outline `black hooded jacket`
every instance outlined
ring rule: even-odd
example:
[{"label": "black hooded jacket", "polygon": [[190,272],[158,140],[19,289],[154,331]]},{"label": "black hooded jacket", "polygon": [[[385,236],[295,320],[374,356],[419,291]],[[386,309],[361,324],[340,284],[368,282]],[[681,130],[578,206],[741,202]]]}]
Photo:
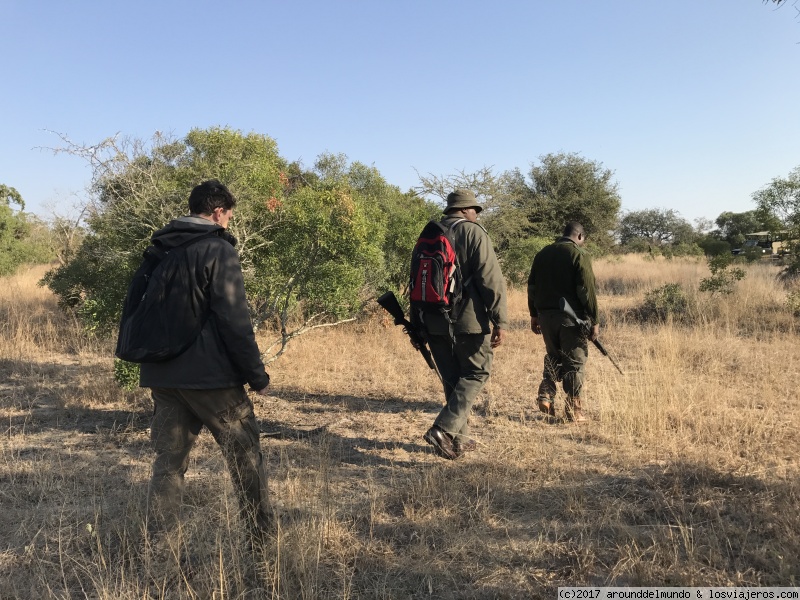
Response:
[{"label": "black hooded jacket", "polygon": [[171,222],[152,236],[153,244],[168,249],[177,247],[193,237],[207,235],[210,231],[219,230],[218,235],[208,237],[188,246],[184,252],[188,276],[185,280],[186,289],[173,288],[170,292],[190,295],[195,303],[208,303],[210,315],[196,340],[184,353],[173,359],[162,362],[141,364],[140,386],[188,389],[213,389],[239,386],[247,383],[254,391],[267,387],[269,380],[255,338],[247,304],[239,256],[234,247],[237,240],[222,227],[200,217],[181,217]]}]

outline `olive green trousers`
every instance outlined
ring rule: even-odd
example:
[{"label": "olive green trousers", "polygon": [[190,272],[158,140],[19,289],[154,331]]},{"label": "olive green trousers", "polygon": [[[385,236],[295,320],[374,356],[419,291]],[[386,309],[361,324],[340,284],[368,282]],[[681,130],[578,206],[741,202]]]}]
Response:
[{"label": "olive green trousers", "polygon": [[469,430],[468,419],[473,403],[489,378],[493,355],[490,343],[490,335],[478,334],[455,335],[455,344],[449,336],[428,334],[428,340],[433,357],[442,379],[446,403],[437,417],[434,424],[454,437],[468,436]]},{"label": "olive green trousers", "polygon": [[580,397],[585,377],[585,366],[588,356],[588,343],[586,337],[575,323],[561,311],[555,310],[539,311],[538,318],[546,350],[544,361],[543,378],[538,390],[538,399],[552,402],[557,390],[557,382],[562,381],[563,389],[569,398]]}]

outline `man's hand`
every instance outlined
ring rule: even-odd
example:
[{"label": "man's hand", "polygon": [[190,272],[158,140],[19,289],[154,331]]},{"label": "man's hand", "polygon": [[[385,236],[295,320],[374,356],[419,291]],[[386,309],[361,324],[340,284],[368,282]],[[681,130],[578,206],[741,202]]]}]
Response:
[{"label": "man's hand", "polygon": [[491,348],[495,348],[501,345],[504,339],[505,335],[505,330],[499,327],[494,327],[492,332],[490,344],[491,344]]},{"label": "man's hand", "polygon": [[254,392],[258,395],[263,396],[267,396],[268,394],[267,389],[268,391],[268,386],[258,390],[254,390]]},{"label": "man's hand", "polygon": [[594,341],[598,339],[599,335],[600,328],[599,324],[594,324],[591,328],[589,334],[589,339],[590,341]]},{"label": "man's hand", "polygon": [[541,334],[541,328],[538,320],[538,316],[531,316],[531,331],[536,334],[539,335]]}]

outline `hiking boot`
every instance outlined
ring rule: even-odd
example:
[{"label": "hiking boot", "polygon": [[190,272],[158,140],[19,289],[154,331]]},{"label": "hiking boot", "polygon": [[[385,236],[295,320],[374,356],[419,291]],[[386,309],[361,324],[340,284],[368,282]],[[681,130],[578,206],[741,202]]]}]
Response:
[{"label": "hiking boot", "polygon": [[458,454],[455,449],[452,437],[447,433],[434,424],[424,435],[423,439],[433,447],[435,453],[441,457],[449,460],[453,460],[457,458]]},{"label": "hiking boot", "polygon": [[551,418],[555,418],[555,409],[554,404],[552,400],[544,399],[538,399],[538,408],[540,412],[544,413]]},{"label": "hiking boot", "polygon": [[589,422],[589,419],[583,414],[582,407],[581,397],[567,398],[565,409],[565,419],[567,423],[574,423],[576,424]]}]

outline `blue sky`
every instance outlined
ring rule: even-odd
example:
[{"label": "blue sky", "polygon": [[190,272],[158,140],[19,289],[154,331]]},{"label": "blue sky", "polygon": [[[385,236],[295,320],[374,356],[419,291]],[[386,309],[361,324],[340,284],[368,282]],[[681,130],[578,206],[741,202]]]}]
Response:
[{"label": "blue sky", "polygon": [[0,182],[18,189],[30,210],[43,216],[66,211],[81,198],[92,173],[81,159],[41,149],[60,145],[57,131],[80,143],[92,144],[114,134],[147,140],[157,131],[182,136],[195,127],[225,126],[274,137],[284,158],[311,165],[318,154],[328,150],[377,167],[387,180],[405,190],[419,183],[417,173],[443,175],[493,166],[498,172],[517,167],[525,172],[543,153],[576,152],[615,171],[624,210],[672,208],[689,220],[752,209],[751,193],[800,164],[800,18],[794,0],[777,9],[758,0],[654,0],[398,1],[158,1],[119,2],[0,0],[0,55],[4,92],[0,97]]}]

